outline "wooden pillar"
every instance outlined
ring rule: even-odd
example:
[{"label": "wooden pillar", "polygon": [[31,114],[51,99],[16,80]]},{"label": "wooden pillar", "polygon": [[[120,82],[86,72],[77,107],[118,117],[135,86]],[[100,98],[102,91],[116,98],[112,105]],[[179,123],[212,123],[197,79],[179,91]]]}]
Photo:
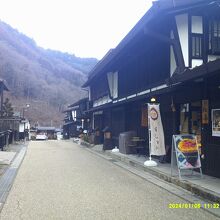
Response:
[{"label": "wooden pillar", "polygon": [[208,115],[209,119],[207,120],[209,121],[208,124],[204,124],[202,120],[201,125],[201,154],[204,155],[205,155],[205,160],[201,160],[202,164],[203,171],[207,170],[206,169],[206,151],[209,149],[206,147],[207,143],[209,130],[209,124],[211,124],[210,119],[211,121],[210,114],[210,99],[208,97],[208,79],[206,78],[204,78],[203,89],[203,95],[202,93],[203,100],[208,100],[208,106],[209,104],[208,111],[209,112]]}]

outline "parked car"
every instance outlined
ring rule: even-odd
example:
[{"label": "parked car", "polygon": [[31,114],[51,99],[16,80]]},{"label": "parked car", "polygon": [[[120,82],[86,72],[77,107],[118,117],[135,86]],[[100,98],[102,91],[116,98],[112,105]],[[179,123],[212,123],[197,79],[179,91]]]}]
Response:
[{"label": "parked car", "polygon": [[36,140],[47,140],[48,138],[46,134],[37,134],[36,136]]}]

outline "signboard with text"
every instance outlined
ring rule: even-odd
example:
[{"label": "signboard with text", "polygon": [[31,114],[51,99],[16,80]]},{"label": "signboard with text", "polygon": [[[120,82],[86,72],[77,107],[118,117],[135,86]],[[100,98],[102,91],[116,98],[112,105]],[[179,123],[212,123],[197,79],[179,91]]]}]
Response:
[{"label": "signboard with text", "polygon": [[180,135],[173,135],[172,146],[171,165],[171,176],[172,176],[174,164],[174,158],[176,157],[177,166],[178,168],[179,177],[181,180],[181,170],[186,170],[184,171],[190,170],[192,171],[191,176],[193,173],[193,169],[198,169],[200,172],[201,179],[202,178],[202,174],[201,163],[198,146],[196,135],[188,134],[184,134]]},{"label": "signboard with text", "polygon": [[201,166],[201,164],[196,136],[195,135],[187,134],[185,135],[173,135],[173,142],[176,154],[177,164],[179,169],[189,169],[200,168]]}]

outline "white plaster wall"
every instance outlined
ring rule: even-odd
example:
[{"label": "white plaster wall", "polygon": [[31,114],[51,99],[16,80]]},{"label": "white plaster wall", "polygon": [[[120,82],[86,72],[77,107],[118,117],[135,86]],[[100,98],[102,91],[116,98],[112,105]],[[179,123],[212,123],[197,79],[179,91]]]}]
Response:
[{"label": "white plaster wall", "polygon": [[203,34],[203,21],[202,16],[192,16],[192,25],[191,29],[192,33]]},{"label": "white plaster wall", "polygon": [[117,98],[118,96],[118,72],[115,72],[113,75],[113,98]]},{"label": "white plaster wall", "polygon": [[30,125],[29,121],[25,124],[26,126],[25,125],[26,129],[30,129]]},{"label": "white plaster wall", "polygon": [[109,72],[108,74],[107,72],[108,84],[110,91],[111,95],[113,98],[117,98],[118,96],[118,72]]},{"label": "white plaster wall", "polygon": [[203,60],[199,59],[192,59],[192,68],[195,68],[193,67],[199,66],[203,64]]},{"label": "white plaster wall", "polygon": [[91,100],[91,89],[92,88],[88,87],[88,96],[90,102]]},{"label": "white plaster wall", "polygon": [[19,132],[24,132],[24,123],[20,123],[19,126]]},{"label": "white plaster wall", "polygon": [[209,55],[208,57],[208,61],[213,61],[217,59],[220,59],[220,56],[213,55]]},{"label": "white plaster wall", "polygon": [[76,111],[74,111],[76,110],[72,111],[72,117],[75,122],[76,120]]},{"label": "white plaster wall", "polygon": [[180,41],[182,51],[185,64],[186,67],[189,67],[189,41],[188,36],[189,38],[188,23],[188,14],[180,14],[182,15],[178,15],[175,17],[177,26],[178,33]]},{"label": "white plaster wall", "polygon": [[172,76],[174,72],[175,71],[177,66],[174,53],[173,46],[170,46],[170,76]]},{"label": "white plaster wall", "polygon": [[104,96],[106,97],[103,97],[99,99],[94,101],[93,106],[94,107],[95,107],[108,103],[112,101],[109,96]]},{"label": "white plaster wall", "polygon": [[113,96],[113,74],[114,73],[111,72],[107,73],[108,84],[110,92],[110,95]]}]

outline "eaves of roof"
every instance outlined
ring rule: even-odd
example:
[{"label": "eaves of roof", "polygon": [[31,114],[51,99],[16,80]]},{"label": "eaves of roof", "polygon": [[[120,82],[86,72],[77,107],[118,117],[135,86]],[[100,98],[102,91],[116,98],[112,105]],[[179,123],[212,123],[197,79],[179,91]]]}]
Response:
[{"label": "eaves of roof", "polygon": [[135,97],[130,99],[126,99],[122,101],[114,103],[109,103],[95,107],[92,108],[87,111],[84,112],[88,113],[91,112],[100,111],[109,108],[113,108],[119,106],[136,101],[137,101],[149,98],[154,96],[163,94],[175,91],[178,87],[178,84],[176,84],[176,85],[158,90],[152,91],[150,93],[141,95],[139,96],[135,96]]},{"label": "eaves of roof", "polygon": [[64,123],[64,126],[70,125],[75,123],[73,122],[75,121],[70,121],[72,122],[68,122]]},{"label": "eaves of roof", "polygon": [[115,49],[111,49],[97,64],[94,68],[90,71],[88,79],[82,86],[82,88],[88,87],[91,82],[100,74],[101,74],[110,67],[111,64],[115,61],[117,57],[126,46],[142,31],[143,31],[147,24],[159,14],[171,12],[175,12],[177,10],[184,10],[184,7],[198,7],[198,5],[211,4],[213,4],[213,2],[219,2],[219,0],[165,0],[161,0],[159,1],[155,1],[152,6],[130,31],[122,40]]},{"label": "eaves of roof", "polygon": [[71,108],[69,108],[67,109],[62,112],[62,113],[71,112],[71,111],[79,109],[79,106],[75,106]]},{"label": "eaves of roof", "polygon": [[170,78],[169,83],[169,84],[173,84],[181,82],[184,82],[196,79],[202,77],[208,77],[214,74],[220,70],[220,59],[217,59],[217,60],[209,62],[199,66],[192,69],[188,69],[183,72],[184,73],[174,75],[174,76]]},{"label": "eaves of roof", "polygon": [[3,87],[3,90],[8,91],[10,91],[5,80],[1,79],[0,78],[0,83]]},{"label": "eaves of roof", "polygon": [[67,107],[73,107],[78,106],[79,108],[79,104],[80,104],[84,102],[88,101],[88,97],[84,98],[83,98],[72,104]]}]

